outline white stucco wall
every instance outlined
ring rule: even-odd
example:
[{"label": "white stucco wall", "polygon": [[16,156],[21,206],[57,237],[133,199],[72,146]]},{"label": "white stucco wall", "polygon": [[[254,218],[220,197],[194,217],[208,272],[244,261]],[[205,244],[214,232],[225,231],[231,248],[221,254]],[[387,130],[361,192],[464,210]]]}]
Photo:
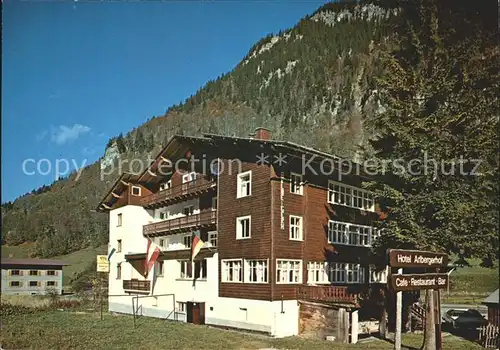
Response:
[{"label": "white stucco wall", "polygon": [[[146,316],[174,319],[181,321],[186,321],[185,313],[174,312],[178,302],[185,302],[192,301],[205,303],[205,323],[221,326],[267,332],[277,337],[289,336],[298,334],[298,328],[299,310],[297,301],[283,301],[283,314],[281,310],[281,301],[264,301],[248,299],[228,298],[219,298],[218,293],[218,252],[212,257],[207,259],[207,278],[194,281],[180,278],[180,263],[176,260],[164,260],[163,276],[158,276],[153,283],[153,271],[149,274],[148,278],[153,284],[153,290],[152,294],[158,297],[138,298],[139,314]],[[114,253],[110,261],[109,286],[109,312],[132,313],[132,296],[111,296],[126,294],[123,290],[123,280],[128,280],[134,278],[140,279],[144,278],[125,260],[125,254],[136,253],[145,253],[147,241],[142,234],[142,226],[153,220],[152,212],[138,206],[127,206],[110,211],[110,249],[117,246],[117,240],[122,239],[122,251]],[[168,250],[182,249],[180,240],[183,235],[179,235],[178,238],[170,236],[172,244],[167,247]],[[121,279],[117,280],[117,263],[121,263]],[[120,212],[122,216],[122,225],[117,227],[117,216]],[[173,294],[175,298],[175,307],[173,296],[157,296],[163,294]],[[182,203],[180,211],[187,204]]]}]

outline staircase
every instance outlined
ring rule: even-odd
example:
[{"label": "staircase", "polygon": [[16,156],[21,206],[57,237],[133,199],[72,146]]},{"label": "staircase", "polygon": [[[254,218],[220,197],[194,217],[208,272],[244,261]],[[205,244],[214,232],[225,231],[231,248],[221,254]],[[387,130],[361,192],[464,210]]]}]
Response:
[{"label": "staircase", "polygon": [[419,330],[423,330],[424,325],[425,323],[426,311],[425,307],[421,306],[417,304],[413,304],[410,308],[410,316],[411,320],[410,322],[412,331]]}]

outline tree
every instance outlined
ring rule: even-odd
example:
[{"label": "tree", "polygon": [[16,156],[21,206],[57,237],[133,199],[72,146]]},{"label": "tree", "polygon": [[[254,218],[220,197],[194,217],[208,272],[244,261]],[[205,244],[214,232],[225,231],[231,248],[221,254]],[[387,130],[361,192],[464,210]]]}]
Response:
[{"label": "tree", "polygon": [[123,134],[121,133],[120,133],[116,140],[116,142],[118,150],[120,153],[121,154],[125,153],[127,150],[127,149],[124,142]]},{"label": "tree", "polygon": [[[497,96],[499,85],[499,49],[496,43],[496,15],[486,2],[459,1],[451,3],[434,0],[402,2],[402,12],[406,21],[396,27],[397,49],[381,55],[386,72],[377,82],[379,94],[386,111],[372,118],[371,123],[380,134],[371,142],[380,161],[378,170],[387,173],[383,182],[366,184],[380,196],[382,207],[389,211],[388,219],[381,224],[386,233],[376,244],[377,249],[385,250],[386,246],[439,250],[456,253],[463,257],[498,258],[498,166],[498,141],[499,102]],[[479,174],[475,171],[476,159],[480,159]]]}]

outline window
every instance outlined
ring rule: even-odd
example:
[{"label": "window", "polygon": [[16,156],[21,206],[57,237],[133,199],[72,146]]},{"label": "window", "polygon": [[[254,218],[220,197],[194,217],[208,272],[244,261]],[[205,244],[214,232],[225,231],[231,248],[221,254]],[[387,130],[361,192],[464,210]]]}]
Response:
[{"label": "window", "polygon": [[20,270],[10,270],[10,275],[17,276],[18,276],[22,275]]},{"label": "window", "polygon": [[222,265],[221,268],[222,275],[221,282],[243,282],[242,273],[242,259],[234,259],[232,260],[221,260]]},{"label": "window", "polygon": [[346,185],[333,181],[329,181],[328,200],[329,203],[337,204],[373,212],[375,211],[374,200],[374,196],[371,192],[351,186]]},{"label": "window", "polygon": [[191,248],[192,238],[192,236],[190,235],[185,235],[183,238],[183,243],[185,247],[185,249],[190,248]]},{"label": "window", "polygon": [[192,278],[192,270],[191,261],[187,260],[181,260],[180,262],[179,260],[180,266],[180,278]]},{"label": "window", "polygon": [[211,246],[216,247],[217,245],[217,232],[215,231],[213,232],[209,232],[208,234],[209,240],[209,244],[210,242]]},{"label": "window", "polygon": [[155,264],[155,275],[159,277],[162,277],[164,273],[164,262],[162,261],[156,261]]},{"label": "window", "polygon": [[387,283],[388,270],[387,266],[386,268],[381,270],[376,268],[375,265],[370,265],[369,268],[369,283]]},{"label": "window", "polygon": [[189,216],[189,215],[193,215],[194,211],[194,207],[195,206],[192,205],[184,207],[183,211],[184,215]]},{"label": "window", "polygon": [[186,303],[184,302],[177,302],[177,312],[181,313],[185,313],[186,311]]},{"label": "window", "polygon": [[141,188],[137,186],[132,186],[132,196],[141,196]]},{"label": "window", "polygon": [[9,286],[12,287],[21,287],[22,285],[20,281],[9,281]]},{"label": "window", "polygon": [[238,173],[237,184],[237,198],[245,197],[251,195],[251,171],[249,171],[239,174]]},{"label": "window", "polygon": [[117,240],[117,252],[121,252],[122,250],[122,240],[120,239],[121,240]]},{"label": "window", "polygon": [[38,281],[29,281],[29,286],[32,287],[36,287],[40,286],[40,282]]},{"label": "window", "polygon": [[193,278],[193,270],[194,272],[194,279],[207,279],[207,263],[205,259],[204,260],[192,262],[189,260],[179,260],[180,266],[180,278],[185,279],[189,279]]},{"label": "window", "polygon": [[122,270],[121,263],[118,263],[116,267],[116,279],[119,279],[117,280],[121,279],[121,274]]},{"label": "window", "polygon": [[307,266],[308,278],[308,283],[330,283],[329,279],[328,270],[328,266],[326,262],[325,263],[317,262],[308,262]]},{"label": "window", "polygon": [[161,220],[165,220],[169,218],[169,213],[168,211],[164,211],[159,213],[159,217]]},{"label": "window", "polygon": [[46,274],[49,276],[56,276],[57,274],[55,270],[48,270]]},{"label": "window", "polygon": [[57,282],[55,281],[47,281],[46,284],[46,286],[50,287],[54,287],[57,286]]},{"label": "window", "polygon": [[164,191],[162,190],[170,189],[171,187],[171,180],[168,180],[167,182],[160,184],[159,192],[160,191]]},{"label": "window", "polygon": [[283,260],[277,259],[277,276],[276,283],[302,283],[302,260]]},{"label": "window", "polygon": [[159,246],[163,248],[165,247],[165,239],[159,239]]},{"label": "window", "polygon": [[117,214],[117,226],[122,226],[122,213],[118,213],[120,214]]},{"label": "window", "polygon": [[251,216],[246,216],[244,217],[238,217],[236,220],[236,237],[237,239],[241,239],[250,238],[251,236]]},{"label": "window", "polygon": [[30,276],[38,276],[40,274],[38,270],[30,270],[29,273]]},{"label": "window", "polygon": [[289,226],[289,238],[292,240],[303,240],[303,229],[302,218],[303,217],[290,215]]},{"label": "window", "polygon": [[330,220],[328,226],[328,239],[329,243],[334,243],[350,245],[363,246],[371,246],[375,240],[379,235],[379,231],[369,226],[359,225],[342,222],[334,221]]},{"label": "window", "polygon": [[194,278],[197,279],[206,279],[207,277],[207,263],[206,259],[202,259],[204,260],[194,262],[194,271],[195,275]]},{"label": "window", "polygon": [[303,193],[303,184],[302,175],[294,173],[291,173],[290,178],[290,192],[296,194],[302,195]]},{"label": "window", "polygon": [[217,210],[217,197],[212,197],[212,210]]},{"label": "window", "polygon": [[329,263],[329,275],[331,283],[364,283],[364,268],[362,268],[360,264],[344,263]]},{"label": "window", "polygon": [[187,183],[196,180],[196,172],[192,172],[184,174],[183,174],[182,178],[182,182],[185,183]]},{"label": "window", "polygon": [[245,260],[245,282],[250,283],[268,283],[268,260]]},{"label": "window", "polygon": [[312,262],[309,262],[307,267],[308,273],[308,283],[312,284],[321,283],[364,283],[365,281],[364,273],[365,269],[359,264],[343,263]]}]

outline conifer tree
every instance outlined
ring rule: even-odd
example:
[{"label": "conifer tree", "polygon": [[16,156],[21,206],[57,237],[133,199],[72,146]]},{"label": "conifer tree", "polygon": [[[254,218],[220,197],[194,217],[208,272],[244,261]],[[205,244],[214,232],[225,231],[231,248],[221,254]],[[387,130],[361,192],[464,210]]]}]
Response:
[{"label": "conifer tree", "polygon": [[[487,2],[442,2],[435,0],[425,0],[417,2],[405,2],[402,7],[403,13],[408,20],[395,30],[398,36],[398,49],[381,55],[386,72],[378,82],[378,88],[385,110],[372,119],[372,124],[380,133],[372,143],[381,161],[378,170],[387,174],[384,184],[369,184],[380,196],[383,205],[389,212],[389,218],[382,223],[386,233],[376,246],[383,251],[387,245],[446,251],[466,257],[477,256],[487,261],[498,256],[498,169],[499,69],[500,55],[495,40],[495,17]],[[479,168],[475,169],[478,158],[481,162]]]}]

